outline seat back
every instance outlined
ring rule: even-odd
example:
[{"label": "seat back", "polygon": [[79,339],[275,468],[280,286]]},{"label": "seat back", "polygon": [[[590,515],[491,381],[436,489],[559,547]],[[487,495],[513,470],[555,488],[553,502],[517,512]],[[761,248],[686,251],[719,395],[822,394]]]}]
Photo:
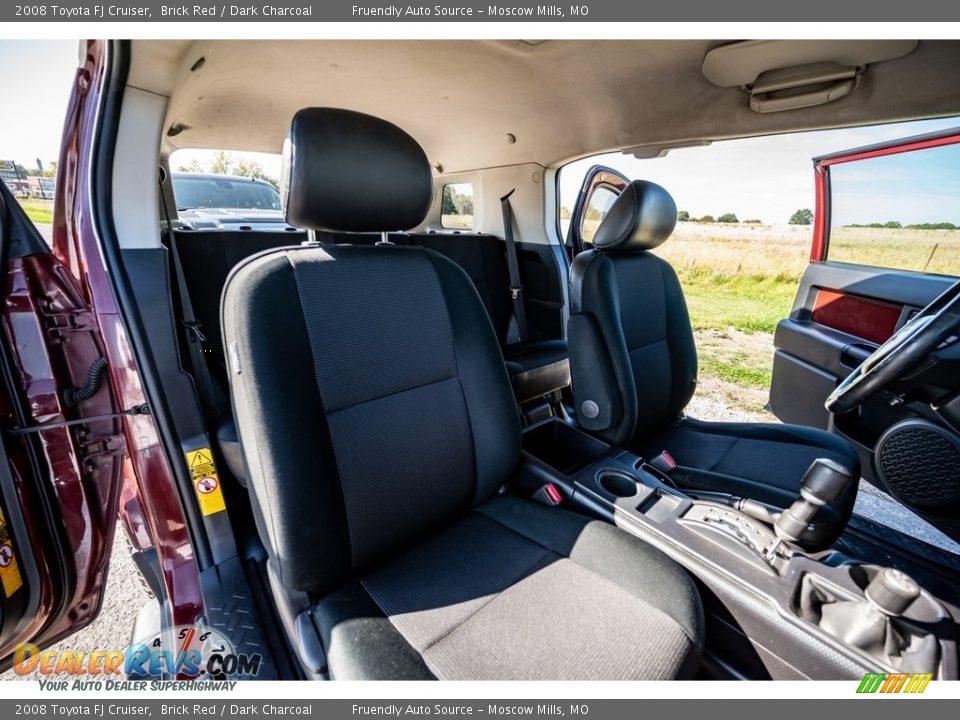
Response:
[{"label": "seat back", "polygon": [[[483,306],[468,276],[452,262],[424,248],[385,246],[318,246],[283,249],[246,261],[227,279],[222,310],[232,399],[261,535],[282,582],[288,587],[319,592],[330,590],[412,540],[446,523],[496,493],[512,472],[519,456],[519,419],[497,342]],[[291,126],[284,192],[299,226],[328,233],[349,230],[395,231],[422,220],[408,205],[430,200],[430,169],[424,154],[410,137],[391,124],[353,112],[312,109],[299,112]],[[360,164],[366,203],[374,187],[423,187],[424,198],[384,191],[376,210],[376,224],[344,214],[343,207],[308,202],[319,167],[343,178],[342,162]],[[297,164],[309,164],[307,174]]]},{"label": "seat back", "polygon": [[476,233],[431,233],[410,234],[407,239],[410,244],[428,248],[449,258],[462,268],[473,281],[501,344],[506,342],[512,310],[509,292],[510,282],[503,242],[495,236]]},{"label": "seat back", "polygon": [[568,327],[572,388],[580,426],[617,445],[624,445],[679,417],[695,391],[697,370],[696,350],[685,300],[675,272],[666,261],[647,252],[668,238],[676,224],[676,206],[667,192],[656,184],[634,180],[616,200],[596,232],[592,249],[580,253],[573,262],[570,277],[571,316]]},{"label": "seat back", "polygon": [[[220,302],[226,279],[232,269],[248,258],[267,250],[299,245],[307,238],[303,231],[268,230],[203,229],[199,230],[176,230],[177,246],[192,304],[207,340],[205,348],[208,352],[211,372],[221,386],[226,388],[225,359],[221,343]],[[501,344],[505,342],[511,315],[509,300],[509,278],[501,240],[491,235],[459,233],[455,234],[425,233],[419,234],[391,233],[389,239],[396,245],[426,247],[447,257],[463,268],[474,283]],[[381,241],[381,235],[374,233],[324,233],[317,238],[325,243],[369,246]]]},{"label": "seat back", "polygon": [[192,306],[206,338],[205,349],[208,354],[208,365],[212,375],[222,389],[226,387],[225,356],[221,342],[220,309],[221,294],[228,275],[232,268],[249,257],[268,250],[299,244],[306,238],[303,232],[248,230],[205,230],[176,230],[177,248]]}]

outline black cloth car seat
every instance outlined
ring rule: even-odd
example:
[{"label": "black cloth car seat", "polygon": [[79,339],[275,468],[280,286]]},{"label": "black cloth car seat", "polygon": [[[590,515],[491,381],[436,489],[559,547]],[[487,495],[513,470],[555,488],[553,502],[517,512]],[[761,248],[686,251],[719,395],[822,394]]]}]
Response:
[{"label": "black cloth car seat", "polygon": [[[613,204],[597,229],[592,248],[576,255],[570,274],[571,316],[568,327],[573,396],[580,426],[611,444],[625,446],[650,460],[666,449],[680,466],[671,476],[679,486],[749,497],[783,509],[799,496],[801,477],[814,459],[824,457],[838,461],[859,479],[859,459],[853,447],[843,439],[822,430],[783,424],[703,422],[684,417],[684,409],[695,393],[698,355],[682,288],[671,264],[649,252],[671,236],[677,220],[676,205],[667,191],[655,183],[639,180],[630,183]],[[825,546],[835,540],[849,519],[858,490],[855,482],[818,517],[817,527],[803,539],[811,546]]]},{"label": "black cloth car seat", "polygon": [[[417,247],[312,246],[282,249],[246,260],[228,278],[221,310],[232,400],[258,527],[277,581],[312,598],[312,615],[323,637],[330,676],[336,679],[662,679],[691,676],[696,670],[702,642],[702,611],[698,591],[682,567],[617,527],[501,492],[518,467],[520,448],[520,421],[496,337],[476,291],[465,272],[440,254]],[[395,231],[419,224],[431,200],[431,171],[424,152],[408,134],[383,120],[344,110],[310,108],[294,116],[285,148],[283,198],[289,223],[326,231]]]}]

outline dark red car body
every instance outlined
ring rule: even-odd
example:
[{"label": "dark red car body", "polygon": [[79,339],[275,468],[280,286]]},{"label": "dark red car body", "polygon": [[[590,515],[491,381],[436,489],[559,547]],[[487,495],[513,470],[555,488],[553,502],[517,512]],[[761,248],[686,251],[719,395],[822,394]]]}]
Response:
[{"label": "dark red car body", "polygon": [[[39,576],[37,612],[0,649],[0,656],[9,656],[18,644],[28,641],[45,647],[91,621],[100,610],[118,514],[136,548],[155,547],[173,624],[192,624],[202,612],[197,570],[181,501],[152,416],[144,413],[116,415],[126,408],[141,408],[147,402],[95,226],[94,213],[96,132],[104,98],[109,47],[105,41],[88,41],[84,61],[77,71],[64,126],[55,204],[52,253],[11,259],[3,318],[15,350],[15,360],[37,438],[48,469],[46,492],[61,513],[64,536],[53,545],[39,534],[45,509],[26,479],[31,471],[24,454],[12,456],[21,513],[31,534]],[[109,393],[98,393],[75,408],[64,406],[62,389],[82,386],[90,364],[102,355],[108,362]],[[66,426],[61,423],[102,416],[106,418]]]}]

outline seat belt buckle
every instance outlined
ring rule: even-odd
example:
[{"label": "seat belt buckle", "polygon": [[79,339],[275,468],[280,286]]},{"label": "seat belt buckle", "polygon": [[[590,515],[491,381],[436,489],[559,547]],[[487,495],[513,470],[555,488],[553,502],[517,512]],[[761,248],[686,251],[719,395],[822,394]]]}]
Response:
[{"label": "seat belt buckle", "polygon": [[678,464],[676,461],[667,450],[663,450],[660,454],[648,461],[648,464],[664,474],[669,475],[678,468]]},{"label": "seat belt buckle", "polygon": [[510,290],[511,296],[513,300],[517,300],[522,292],[523,288],[518,286],[510,286]]},{"label": "seat belt buckle", "polygon": [[555,507],[561,504],[563,500],[563,496],[553,483],[547,483],[542,486],[532,495],[531,499],[542,504],[552,507]]}]

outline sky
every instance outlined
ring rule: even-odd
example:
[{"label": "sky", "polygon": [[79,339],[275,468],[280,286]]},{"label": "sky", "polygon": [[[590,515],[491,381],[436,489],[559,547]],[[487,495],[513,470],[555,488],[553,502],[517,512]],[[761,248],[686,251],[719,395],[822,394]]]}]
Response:
[{"label": "sky", "polygon": [[960,145],[953,145],[834,166],[831,170],[831,191],[832,223],[839,224],[898,221],[904,224],[931,222],[950,222],[960,226]]},{"label": "sky", "polygon": [[[664,158],[640,160],[618,153],[573,162],[561,172],[561,204],[571,208],[587,167],[600,162],[623,172],[630,179],[648,179],[665,186],[675,198],[679,207],[695,217],[733,212],[742,220],[755,218],[771,224],[783,224],[799,207],[813,208],[813,178],[811,157],[900,137],[960,125],[958,118],[852,129],[834,130],[721,142],[710,146],[673,150]],[[960,225],[960,146],[948,153],[940,151],[866,162],[833,169],[835,223],[899,221],[903,223],[950,221]],[[76,41],[4,41],[0,42],[0,95],[4,100],[4,112],[0,113],[0,159],[12,160],[33,167],[38,157],[46,164],[58,156],[61,129],[77,60]],[[214,151],[181,150],[170,161],[173,171],[195,159],[208,166]],[[259,162],[269,176],[280,177],[278,155],[237,153]],[[910,187],[909,203],[904,200],[904,187]],[[837,200],[844,198],[843,210]]]},{"label": "sky", "polygon": [[[619,153],[578,160],[561,171],[561,204],[571,209],[587,169],[594,164],[604,164],[623,173],[629,179],[646,179],[660,184],[672,194],[680,210],[686,210],[694,217],[734,212],[739,220],[758,219],[770,224],[784,224],[797,208],[814,208],[813,157],[884,141],[960,125],[958,118],[848,129],[832,130],[719,142],[705,147],[684,148],[671,151],[666,157],[642,160]],[[948,154],[943,148],[924,155],[917,153],[835,167],[831,170],[835,224],[899,221],[903,223],[948,221],[960,224],[960,147],[954,146]],[[904,201],[904,187],[909,187],[911,204]],[[844,200],[845,213],[838,213],[840,200]]]},{"label": "sky", "polygon": [[0,113],[0,159],[13,160],[27,167],[35,167],[37,157],[45,164],[57,160],[66,109],[78,60],[79,43],[75,41],[21,41],[1,40],[0,45],[0,96],[3,100],[3,109]]}]

